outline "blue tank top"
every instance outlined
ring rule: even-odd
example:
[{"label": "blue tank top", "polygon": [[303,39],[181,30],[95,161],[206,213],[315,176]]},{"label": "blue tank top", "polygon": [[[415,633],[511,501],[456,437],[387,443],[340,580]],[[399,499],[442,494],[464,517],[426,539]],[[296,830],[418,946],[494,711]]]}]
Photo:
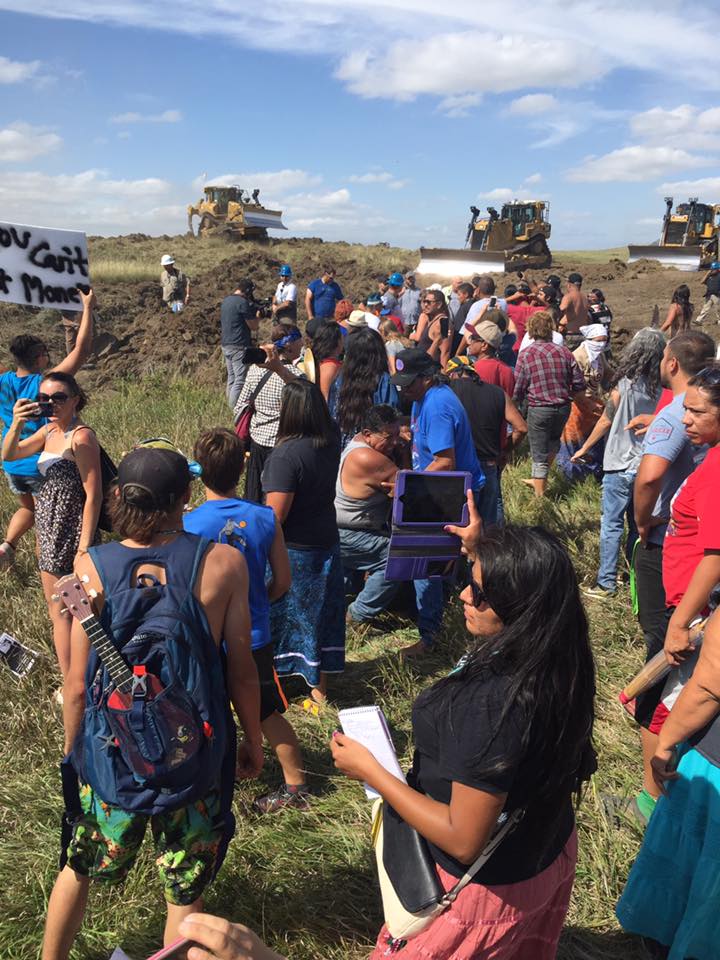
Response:
[{"label": "blue tank top", "polygon": [[[3,441],[9,429],[13,418],[13,408],[16,401],[21,398],[35,400],[38,394],[40,384],[43,378],[43,374],[29,374],[21,378],[13,371],[8,371],[0,375],[0,417],[3,421],[2,434]],[[8,474],[19,476],[41,478],[37,466],[38,454],[18,460],[3,462],[3,469]],[[48,421],[43,418],[27,421],[22,430],[20,436],[21,440],[27,439]]]},{"label": "blue tank top", "polygon": [[252,623],[252,650],[258,650],[271,642],[269,613],[270,609],[266,584],[266,573],[270,551],[275,535],[275,516],[271,508],[259,505],[237,498],[207,501],[184,516],[184,527],[187,532],[194,533],[216,542],[230,544],[241,550],[247,562],[249,577],[249,604]]}]

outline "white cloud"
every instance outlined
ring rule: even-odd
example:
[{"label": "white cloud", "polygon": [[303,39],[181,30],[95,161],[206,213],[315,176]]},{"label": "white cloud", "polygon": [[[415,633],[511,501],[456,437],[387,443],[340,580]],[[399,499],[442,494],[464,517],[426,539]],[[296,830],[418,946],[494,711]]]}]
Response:
[{"label": "white cloud", "polygon": [[112,116],[109,121],[114,124],[157,123],[179,123],[182,119],[182,114],[180,110],[176,109],[170,109],[158,114],[142,114],[138,112],[128,112]]},{"label": "white cloud", "polygon": [[631,118],[630,129],[635,136],[649,143],[655,143],[689,149],[720,149],[720,107],[703,110],[687,103],[671,109],[665,109],[659,106],[635,115]]},{"label": "white cloud", "polygon": [[577,167],[567,172],[567,179],[577,182],[631,182],[650,181],[670,172],[705,165],[708,158],[694,155],[680,148],[646,145],[635,145],[617,149],[601,156],[589,156]]},{"label": "white cloud", "polygon": [[525,184],[531,185],[536,184],[542,181],[542,175],[538,172],[531,175],[525,178]]},{"label": "white cloud", "polygon": [[508,187],[501,187],[492,189],[486,193],[481,194],[480,198],[489,201],[505,202],[510,201],[517,195],[517,192]]},{"label": "white cloud", "polygon": [[226,186],[238,185],[247,190],[261,189],[261,202],[265,202],[264,193],[274,197],[281,196],[288,191],[306,187],[318,186],[322,181],[321,177],[300,169],[288,169],[276,171],[252,172],[225,174],[208,178],[203,175],[196,178],[192,183],[193,190],[202,191],[205,185]]},{"label": "white cloud", "polygon": [[392,174],[386,171],[371,171],[361,175],[351,175],[347,178],[349,182],[363,185],[380,184],[385,186],[390,189],[397,190],[404,188],[409,181],[397,178]]},{"label": "white cloud", "polygon": [[25,62],[11,60],[4,56],[0,56],[0,84],[12,84],[19,83],[38,78],[41,67],[41,62],[37,60]]},{"label": "white cloud", "polygon": [[677,195],[698,196],[702,201],[703,197],[707,198],[706,202],[716,202],[720,192],[720,177],[707,177],[694,180],[684,180],[662,183],[658,188],[658,192],[664,195]]},{"label": "white cloud", "polygon": [[554,95],[543,93],[537,93],[535,94],[529,94],[513,100],[510,104],[509,111],[511,114],[532,116],[543,113],[560,110],[560,103]]},{"label": "white cloud", "polygon": [[439,103],[437,109],[450,118],[461,118],[470,115],[471,109],[480,104],[483,95],[479,93],[464,93],[466,94],[454,95],[443,98]]},{"label": "white cloud", "polygon": [[44,128],[17,121],[4,129],[0,129],[0,161],[9,163],[24,162],[49,153],[58,148],[62,143],[62,137]]}]

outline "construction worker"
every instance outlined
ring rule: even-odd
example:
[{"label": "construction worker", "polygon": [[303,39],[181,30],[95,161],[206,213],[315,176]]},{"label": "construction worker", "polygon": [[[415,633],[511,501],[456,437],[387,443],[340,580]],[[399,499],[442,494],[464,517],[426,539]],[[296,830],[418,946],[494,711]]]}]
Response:
[{"label": "construction worker", "polygon": [[705,302],[700,313],[694,321],[696,324],[701,324],[712,314],[716,323],[720,323],[720,262],[715,261],[711,263],[710,268],[705,274],[701,281],[706,289],[704,297]]},{"label": "construction worker", "polygon": [[176,268],[174,258],[168,254],[164,254],[161,259],[162,272],[160,278],[162,289],[162,298],[164,303],[175,312],[179,312],[190,300],[190,282],[184,273]]},{"label": "construction worker", "polygon": [[401,311],[400,303],[400,299],[403,293],[404,276],[399,272],[393,272],[387,279],[387,286],[385,292],[381,293],[381,297],[384,309],[395,315],[400,315]]},{"label": "construction worker", "polygon": [[280,281],[277,286],[272,303],[272,317],[274,321],[295,322],[297,315],[297,287],[292,278],[292,268],[287,264],[283,264],[279,270]]}]

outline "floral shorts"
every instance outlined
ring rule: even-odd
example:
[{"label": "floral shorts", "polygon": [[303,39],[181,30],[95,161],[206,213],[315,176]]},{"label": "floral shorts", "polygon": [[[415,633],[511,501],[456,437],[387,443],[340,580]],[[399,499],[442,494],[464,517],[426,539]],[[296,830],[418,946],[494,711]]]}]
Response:
[{"label": "floral shorts", "polygon": [[156,862],[167,902],[178,905],[188,905],[198,899],[213,878],[218,851],[223,840],[225,829],[220,810],[220,795],[216,791],[178,810],[152,816],[131,813],[106,804],[89,786],[80,784],[80,798],[83,814],[76,822],[68,849],[68,865],[79,875],[110,883],[117,883],[124,880],[136,859],[149,821],[156,852]]}]

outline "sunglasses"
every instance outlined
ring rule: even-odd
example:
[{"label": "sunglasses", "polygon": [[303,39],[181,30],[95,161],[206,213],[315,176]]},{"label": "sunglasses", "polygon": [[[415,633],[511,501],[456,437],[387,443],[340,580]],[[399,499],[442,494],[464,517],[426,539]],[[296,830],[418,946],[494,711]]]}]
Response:
[{"label": "sunglasses", "polygon": [[471,570],[473,569],[469,563],[468,568],[468,583],[470,587],[472,595],[472,605],[478,609],[483,604],[489,602],[486,594],[480,585],[473,579]]},{"label": "sunglasses", "polygon": [[693,379],[695,381],[703,384],[716,385],[720,384],[720,367],[707,366],[698,372]]},{"label": "sunglasses", "polygon": [[428,303],[432,304],[438,302],[435,298],[424,298],[420,301],[423,303]]},{"label": "sunglasses", "polygon": [[69,395],[63,392],[56,392],[52,394],[47,394],[40,392],[37,396],[38,402],[43,403],[51,402],[57,405],[63,404],[67,400],[69,399]]}]

